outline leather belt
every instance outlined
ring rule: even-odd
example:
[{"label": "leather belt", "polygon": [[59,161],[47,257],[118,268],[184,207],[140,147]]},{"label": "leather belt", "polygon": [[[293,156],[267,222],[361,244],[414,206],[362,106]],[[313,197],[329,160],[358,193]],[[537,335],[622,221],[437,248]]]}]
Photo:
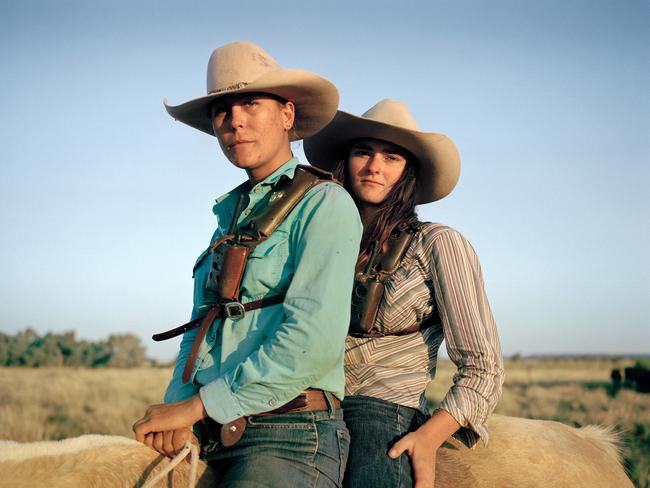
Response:
[{"label": "leather belt", "polygon": [[370,331],[366,332],[348,331],[348,335],[357,338],[377,338],[391,336],[401,336],[421,331],[437,324],[437,322],[432,317],[420,323],[415,324],[404,329],[390,333],[382,333],[371,329]]},{"label": "leather belt", "polygon": [[[298,413],[312,411],[328,410],[329,407],[327,399],[323,390],[310,388],[304,391],[298,396],[282,406],[270,411],[251,415],[252,417],[291,413]],[[332,395],[332,403],[335,408],[340,408],[340,402],[336,397]]]},{"label": "leather belt", "polygon": [[[240,417],[226,424],[219,424],[209,417],[207,417],[201,421],[201,428],[209,435],[215,436],[218,435],[224,447],[229,447],[235,444],[242,436],[245,430],[247,422],[247,418],[252,417],[270,416],[280,414],[299,413],[311,411],[315,411],[328,410],[329,406],[325,393],[321,390],[315,389],[307,389],[294,399],[282,406],[273,410],[244,417]],[[340,408],[340,402],[336,397],[332,396],[332,405],[336,408]]]},{"label": "leather belt", "polygon": [[238,302],[234,302],[220,303],[212,305],[205,316],[198,318],[183,325],[165,332],[152,336],[152,339],[158,341],[165,340],[177,336],[195,328],[200,327],[194,341],[183,371],[182,378],[183,383],[188,383],[191,377],[198,353],[199,347],[214,320],[225,316],[237,320],[243,318],[246,311],[257,309],[272,305],[278,304],[284,302],[285,294],[278,295],[242,304]]}]

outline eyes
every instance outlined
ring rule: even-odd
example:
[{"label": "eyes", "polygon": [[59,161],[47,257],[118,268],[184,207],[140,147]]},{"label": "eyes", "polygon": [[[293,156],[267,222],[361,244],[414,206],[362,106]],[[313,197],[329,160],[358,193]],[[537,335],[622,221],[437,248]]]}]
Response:
[{"label": "eyes", "polygon": [[356,147],[351,150],[351,157],[359,158],[370,159],[377,155],[386,162],[391,163],[405,163],[405,158],[400,155],[395,153],[385,152],[378,151],[376,152],[370,149],[361,147]]},{"label": "eyes", "polygon": [[228,103],[215,103],[212,108],[212,115],[213,119],[222,119],[229,115],[232,110],[232,105],[236,104],[246,109],[247,110],[251,110],[260,105],[259,97],[251,96],[249,97],[245,97],[240,99],[236,102]]},{"label": "eyes", "polygon": [[351,156],[370,156],[370,151],[365,149],[357,148],[353,148],[351,151]]}]

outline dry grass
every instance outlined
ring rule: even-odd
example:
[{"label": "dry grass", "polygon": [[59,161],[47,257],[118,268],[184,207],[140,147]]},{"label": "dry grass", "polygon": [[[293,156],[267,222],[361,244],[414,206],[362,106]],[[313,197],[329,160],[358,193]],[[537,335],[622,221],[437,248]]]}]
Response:
[{"label": "dry grass", "polygon": [[[612,426],[623,435],[625,465],[631,477],[639,488],[650,488],[650,395],[623,389],[614,395],[611,388],[610,373],[613,368],[622,368],[633,365],[633,361],[601,359],[546,360],[514,360],[506,362],[506,380],[501,401],[495,410],[498,414],[558,421],[574,426],[595,425]],[[433,405],[442,398],[451,384],[455,366],[448,361],[440,363],[436,380],[430,384],[427,393]]]},{"label": "dry grass", "polygon": [[[0,368],[0,439],[27,441],[64,438],[89,433],[101,433],[131,436],[131,424],[142,415],[147,405],[160,402],[171,372],[170,368],[112,369],[80,369],[48,368],[40,369]],[[500,414],[561,421],[576,426],[591,424],[612,425],[624,433],[627,446],[626,465],[637,485],[642,488],[650,488],[650,395],[625,390],[612,397],[610,387],[610,372],[613,367],[622,367],[632,364],[624,361],[587,359],[583,360],[513,360],[506,363],[507,378],[502,399],[496,411]],[[451,383],[454,367],[450,362],[441,362],[436,380],[426,390],[433,403],[442,398]]]},{"label": "dry grass", "polygon": [[88,433],[99,433],[132,436],[131,424],[141,416],[148,405],[161,402],[162,394],[172,370],[155,368],[121,369],[88,369],[54,368],[33,369],[21,368],[0,368],[0,438],[21,441],[60,439]]}]

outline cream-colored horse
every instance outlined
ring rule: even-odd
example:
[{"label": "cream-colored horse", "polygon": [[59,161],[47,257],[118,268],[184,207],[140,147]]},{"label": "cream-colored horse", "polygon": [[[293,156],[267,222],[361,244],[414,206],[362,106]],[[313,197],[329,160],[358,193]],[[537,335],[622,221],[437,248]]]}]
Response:
[{"label": "cream-colored horse", "polygon": [[[591,426],[578,429],[556,422],[493,415],[489,420],[490,440],[488,449],[479,444],[472,450],[453,440],[447,442],[438,454],[436,488],[534,488],[571,487],[597,488],[602,487],[623,488],[632,486],[621,465],[616,436],[607,429]],[[18,488],[40,486],[51,488],[88,487],[105,488],[141,486],[163,468],[169,461],[143,445],[127,438],[111,436],[83,436],[78,438],[56,441],[21,444],[8,441],[0,442],[0,485]],[[173,470],[173,476],[168,477],[155,486],[184,488],[188,486],[189,465],[183,461]],[[198,487],[217,487],[215,477],[207,465],[200,463]]]},{"label": "cream-colored horse", "polygon": [[456,440],[448,441],[438,453],[436,471],[436,488],[504,488],[511,487],[550,488],[554,487],[615,488],[634,488],[621,464],[618,437],[610,429],[592,426],[577,429],[558,422],[493,415],[488,421],[490,440],[487,449],[480,443],[473,449],[469,449]]}]

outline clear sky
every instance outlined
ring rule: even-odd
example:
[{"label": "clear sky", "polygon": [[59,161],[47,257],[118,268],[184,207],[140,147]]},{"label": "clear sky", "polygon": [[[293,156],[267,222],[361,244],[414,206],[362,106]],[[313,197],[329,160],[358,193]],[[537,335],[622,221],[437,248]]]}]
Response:
[{"label": "clear sky", "polygon": [[128,330],[142,336],[152,357],[173,358],[179,341],[154,344],[149,335],[187,321],[191,307],[191,267],[213,232],[212,200],[246,178],[226,161],[213,138],[172,120],[161,107],[164,96],[174,105],[205,93],[205,68],[213,47],[245,38],[267,49],[284,67],[310,69],[332,80],[340,88],[342,109],[359,115],[383,97],[406,101],[423,129],[446,133],[459,145],[463,170],[457,189],[445,200],[418,208],[421,218],[454,226],[472,242],[482,262],[485,281],[505,353],[650,353],[650,265],[647,250],[650,239],[650,3],[646,0],[478,0],[278,2],[116,1],[57,1],[7,0],[0,2],[0,305],[0,331],[13,333],[30,325],[38,331],[75,329],[80,337],[97,339]]}]

